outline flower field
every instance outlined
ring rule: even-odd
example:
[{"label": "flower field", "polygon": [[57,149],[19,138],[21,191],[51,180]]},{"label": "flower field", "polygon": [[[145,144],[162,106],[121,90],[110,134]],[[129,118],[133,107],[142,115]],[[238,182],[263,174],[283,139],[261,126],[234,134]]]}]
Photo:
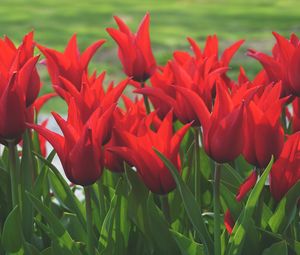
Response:
[{"label": "flower field", "polygon": [[[35,31],[28,32],[19,45],[6,36],[0,39],[0,141],[3,146],[0,163],[0,254],[33,255],[76,254],[80,255],[119,254],[204,254],[208,255],[259,254],[300,254],[300,74],[300,40],[295,32],[286,37],[276,31],[268,33],[275,43],[267,52],[251,47],[243,58],[257,62],[258,70],[250,70],[241,64],[236,79],[232,78],[230,65],[245,41],[238,38],[221,51],[218,35],[208,35],[203,46],[195,38],[187,37],[186,48],[173,51],[163,64],[159,64],[152,46],[150,16],[148,11],[134,31],[122,17],[114,16],[114,24],[105,30],[114,44],[119,67],[117,79],[113,81],[108,78],[107,71],[98,69],[91,71],[90,64],[96,53],[101,55],[108,40],[102,39],[89,43],[85,48],[79,47],[76,33],[71,37],[63,50],[48,47],[35,38]],[[66,119],[57,110],[51,113],[61,132],[52,131],[47,127],[49,119],[39,122],[39,115],[45,104],[55,99],[63,101],[67,107]],[[43,88],[41,72],[46,73],[52,90],[41,95]],[[53,163],[55,154],[59,158],[67,181]],[[49,152],[47,143],[54,149]]]}]

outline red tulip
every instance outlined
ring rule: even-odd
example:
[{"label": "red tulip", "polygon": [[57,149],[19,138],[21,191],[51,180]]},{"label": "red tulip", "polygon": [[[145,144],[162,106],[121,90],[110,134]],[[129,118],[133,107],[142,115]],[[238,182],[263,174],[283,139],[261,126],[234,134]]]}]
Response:
[{"label": "red tulip", "polygon": [[257,94],[246,107],[246,116],[244,132],[244,145],[243,154],[246,160],[251,164],[259,168],[265,168],[274,154],[275,159],[278,157],[282,148],[284,140],[284,133],[279,119],[281,112],[282,106],[287,99],[280,99],[281,87],[280,83],[274,86],[270,85],[266,87],[261,95]]},{"label": "red tulip", "polygon": [[175,182],[171,174],[164,164],[156,154],[153,149],[154,147],[172,162],[179,172],[181,171],[179,152],[180,143],[184,135],[187,131],[190,125],[191,124],[187,124],[174,134],[173,135],[172,124],[173,115],[171,111],[165,118],[156,132],[151,129],[150,125],[147,126],[147,132],[140,136],[136,136],[125,131],[115,130],[118,138],[125,145],[121,147],[111,147],[109,150],[124,158],[129,164],[135,166],[140,177],[148,188],[153,192],[159,194],[166,194],[174,189],[176,186]]},{"label": "red tulip", "polygon": [[203,128],[204,148],[206,152],[211,158],[220,163],[229,162],[233,160],[242,152],[243,144],[243,121],[244,103],[241,103],[241,99],[231,98],[226,87],[220,83],[217,84],[217,93],[214,107],[211,115],[202,99],[194,91],[178,87],[176,88],[180,91],[197,115],[198,121],[202,124]]},{"label": "red tulip", "polygon": [[12,76],[14,72],[18,72],[22,69],[23,70],[21,75],[23,80],[25,92],[26,103],[26,107],[32,105],[39,93],[41,85],[40,79],[35,66],[37,59],[33,60],[34,48],[35,44],[33,40],[33,32],[29,32],[23,39],[22,44],[18,47],[15,46],[11,40],[7,37],[0,39],[0,78],[0,83],[8,83]]},{"label": "red tulip", "polygon": [[97,108],[101,108],[103,112],[108,109],[111,105],[116,103],[127,85],[129,81],[129,78],[121,82],[116,86],[110,83],[105,93],[104,88],[103,82],[105,77],[105,73],[103,73],[98,76],[92,79],[88,82],[81,84],[81,90],[79,91],[75,88],[74,84],[67,80],[62,77],[60,79],[63,85],[67,89],[64,91],[60,87],[56,87],[56,89],[61,96],[62,94],[64,99],[68,105],[71,100],[74,100],[80,113],[80,119],[81,123],[85,123]]},{"label": "red tulip", "polygon": [[248,50],[248,55],[258,60],[263,66],[267,74],[270,81],[275,82],[282,81],[283,86],[281,95],[284,96],[292,94],[298,96],[300,95],[300,77],[299,73],[300,61],[300,53],[299,38],[294,34],[291,35],[290,40],[288,40],[282,36],[275,32],[272,32],[276,39],[276,43],[273,49],[273,55],[272,57],[260,52],[253,50]]},{"label": "red tulip", "polygon": [[[61,129],[64,136],[62,136],[47,129],[41,126],[28,124],[29,126],[35,130],[41,135],[45,137],[54,148],[60,159],[67,178],[73,183],[84,186],[92,184],[98,180],[102,174],[104,162],[104,153],[102,147],[106,130],[109,129],[110,121],[115,106],[110,107],[107,111],[100,115],[100,110],[95,111],[86,124],[82,127],[72,125],[69,123],[75,123],[77,109],[74,101],[72,101],[69,106],[69,112],[73,112],[73,114],[68,116],[68,120],[66,121],[57,114],[53,112],[53,116]],[[70,118],[75,118],[74,120],[70,120]]]},{"label": "red tulip", "polygon": [[168,62],[166,66],[161,68],[154,73],[150,80],[152,88],[148,87],[140,90],[136,90],[137,93],[142,93],[148,96],[158,115],[160,119],[163,119],[170,111],[173,107],[171,102],[170,104],[170,100],[163,99],[160,97],[166,95],[171,98],[176,98],[176,92],[172,86],[170,86],[174,84],[174,77],[170,62]]},{"label": "red tulip", "polygon": [[[226,72],[229,68],[230,61],[236,52],[240,47],[243,44],[244,40],[240,40],[235,43],[229,47],[225,49],[221,57],[219,59],[219,54],[218,39],[216,35],[209,35],[206,40],[206,43],[203,52],[197,44],[192,38],[187,38],[191,46],[194,56],[191,56],[189,53],[180,51],[175,51],[174,56],[175,60],[182,66],[186,68],[189,66],[189,68],[193,67],[193,61],[197,62],[202,61],[206,59],[210,59],[211,65],[211,70],[215,70],[221,68],[222,68],[226,71],[222,73],[221,77],[228,87],[230,87],[231,82],[230,78],[226,74]],[[197,69],[196,70],[197,73]]]},{"label": "red tulip", "polygon": [[124,22],[118,17],[114,17],[119,29],[107,28],[107,31],[114,40],[115,40],[119,47],[119,58],[123,66],[124,72],[127,76],[132,78],[134,81],[143,82],[153,75],[155,71],[156,67],[156,62],[152,52],[149,32],[150,18],[149,12],[147,13],[140,24],[137,33],[133,34]]},{"label": "red tulip", "polygon": [[208,109],[211,109],[212,99],[212,90],[216,82],[216,81],[225,70],[221,68],[213,70],[211,69],[213,62],[209,59],[206,59],[199,61],[195,64],[197,72],[186,70],[175,61],[169,61],[169,67],[165,68],[167,74],[171,72],[168,69],[170,68],[172,73],[167,76],[163,76],[167,79],[156,79],[152,78],[151,80],[153,87],[142,88],[134,91],[149,96],[150,100],[154,102],[154,105],[157,109],[162,118],[167,109],[174,108],[175,115],[181,122],[186,124],[194,120],[193,125],[196,126],[200,126],[195,112],[182,94],[176,91],[175,87],[185,87],[197,93],[205,103]]},{"label": "red tulip", "polygon": [[[122,96],[126,108],[126,112],[119,108],[118,107],[114,113],[114,129],[119,130],[125,131],[136,136],[141,136],[145,134],[150,126],[156,130],[158,129],[162,122],[157,118],[156,112],[152,112],[147,117],[146,111],[143,100],[132,102],[128,97]],[[105,167],[114,172],[123,172],[124,170],[123,158],[109,151],[109,148],[113,146],[123,146],[127,145],[122,143],[122,139],[118,139],[117,135],[113,132],[110,140],[105,146]]]},{"label": "red tulip", "polygon": [[100,40],[94,43],[87,48],[84,52],[80,54],[77,44],[76,34],[74,34],[68,43],[67,47],[63,53],[57,51],[53,49],[47,48],[41,45],[37,45],[46,58],[46,63],[51,80],[53,85],[66,89],[59,78],[60,76],[67,80],[71,82],[78,91],[80,91],[83,79],[86,78],[87,80],[87,68],[90,61],[93,56],[99,47],[101,47],[106,40]]},{"label": "red tulip", "polygon": [[[125,105],[127,110],[124,111],[118,107],[114,113],[114,128],[118,130],[122,130],[138,136],[140,130],[142,126],[142,120],[147,116],[143,100],[138,101],[134,103],[128,98],[123,97]],[[113,146],[123,146],[122,141],[118,138],[113,131],[110,141],[105,145],[105,164],[106,168],[113,172],[124,172],[123,158],[109,151],[108,149]]]},{"label": "red tulip", "polygon": [[273,164],[270,175],[270,189],[272,194],[274,198],[278,201],[283,197],[296,182],[300,180],[300,132],[298,132],[290,136],[289,136],[283,147],[282,151],[277,161]]},{"label": "red tulip", "polygon": [[249,89],[251,88],[265,86],[269,84],[269,79],[268,79],[265,71],[263,70],[257,73],[257,75],[251,81],[247,76],[245,71],[242,66],[241,68],[240,66],[240,71],[237,82],[232,82],[232,86],[231,89],[233,93],[237,90],[239,90],[241,86],[245,86]]},{"label": "red tulip", "polygon": [[14,140],[18,142],[26,128],[25,121],[33,121],[33,110],[32,105],[38,94],[40,87],[40,81],[36,70],[36,66],[39,56],[32,57],[34,44],[32,40],[33,36],[33,32],[24,37],[23,42],[17,49],[7,37],[2,41],[0,39],[0,85],[1,89],[0,96],[0,116],[1,120],[0,127],[0,137],[1,143],[6,144],[6,140]]}]

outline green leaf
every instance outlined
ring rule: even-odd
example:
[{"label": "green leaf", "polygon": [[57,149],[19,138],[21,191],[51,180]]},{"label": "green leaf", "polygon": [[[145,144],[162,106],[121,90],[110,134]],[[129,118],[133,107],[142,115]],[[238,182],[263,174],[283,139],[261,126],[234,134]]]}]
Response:
[{"label": "green leaf", "polygon": [[38,249],[34,246],[31,244],[27,242],[26,241],[26,245],[25,243],[27,249],[26,250],[31,253],[29,254],[27,255],[40,255],[40,253]]},{"label": "green leaf", "polygon": [[174,240],[169,230],[168,224],[164,217],[162,213],[155,204],[152,193],[148,196],[146,210],[149,229],[149,235],[151,235],[151,239],[154,241],[155,245],[155,251],[159,254],[179,254],[179,251],[175,241]]},{"label": "green leaf", "polygon": [[183,181],[179,173],[174,165],[162,154],[154,148],[155,152],[165,165],[170,171],[176,183],[181,195],[185,209],[191,222],[199,234],[200,238],[204,245],[207,254],[212,254],[213,250],[213,243],[209,233],[207,229],[201,214],[201,210],[199,205],[196,201],[192,193],[188,187]]},{"label": "green leaf", "polygon": [[100,250],[102,251],[101,253],[102,255],[107,254],[114,254],[115,238],[115,233],[113,233],[113,228],[115,219],[116,211],[119,209],[121,198],[120,194],[119,196],[118,193],[120,188],[121,190],[122,182],[125,180],[121,179],[117,185],[115,193],[111,201],[110,207],[106,216],[103,222],[103,224],[101,230],[99,241]]},{"label": "green leaf", "polygon": [[[129,239],[131,238],[137,239],[138,242],[136,247],[140,253],[144,253],[145,250],[150,251],[154,250],[153,244],[153,240],[149,234],[150,233],[147,215],[147,199],[149,194],[149,190],[145,186],[138,176],[137,173],[130,168],[127,172],[127,179],[130,184],[131,190],[128,196],[126,197],[128,201],[128,217],[133,223],[136,227],[137,231],[131,231],[131,235]],[[129,240],[129,246],[131,245],[132,240]]]},{"label": "green leaf", "polygon": [[295,240],[290,240],[288,241],[289,247],[291,247],[293,249],[296,255],[300,255],[300,242]]},{"label": "green leaf", "polygon": [[53,255],[53,251],[52,247],[49,247],[45,249],[41,252],[41,255]]},{"label": "green leaf", "polygon": [[[37,197],[39,197],[43,195],[45,196],[45,192],[47,194],[49,193],[49,189],[47,181],[48,173],[48,167],[47,165],[43,163],[40,167],[41,167],[41,171],[40,171],[34,184],[33,190],[33,194]],[[46,160],[51,163],[56,153],[53,149],[52,151],[48,156]],[[46,192],[45,190],[46,188]]]},{"label": "green leaf", "polygon": [[221,180],[228,185],[233,188],[238,189],[240,185],[243,181],[243,179],[240,175],[237,170],[236,170],[231,166],[227,163],[222,165],[224,166],[225,170],[221,172]]},{"label": "green leaf", "polygon": [[83,226],[84,229],[86,226],[84,215],[84,208],[82,204],[76,197],[70,188],[68,184],[62,176],[57,168],[52,164],[41,156],[37,154],[34,154],[48,166],[51,170],[48,174],[53,190],[56,195],[56,198],[68,208],[77,215],[79,220]]},{"label": "green leaf", "polygon": [[254,212],[257,203],[266,181],[272,166],[274,158],[272,158],[268,165],[264,171],[261,177],[254,187],[250,194],[245,207],[242,213],[238,219],[234,227],[233,232],[229,239],[228,254],[230,255],[237,255],[242,253],[244,242],[246,238],[247,232],[252,221],[252,216]]},{"label": "green leaf", "polygon": [[10,183],[10,179],[9,172],[4,169],[5,168],[0,167],[0,188],[3,189],[4,194],[6,191],[6,189],[9,183]]},{"label": "green leaf", "polygon": [[287,243],[284,241],[280,241],[282,242],[278,242],[274,244],[270,247],[264,250],[262,255],[272,255],[277,254],[284,255],[288,255]]},{"label": "green leaf", "polygon": [[[225,203],[227,208],[229,209],[231,214],[232,214],[234,219],[237,219],[239,216],[242,210],[242,204],[236,201],[236,199],[235,194],[233,194],[221,181],[220,188],[221,200]],[[226,170],[222,171],[223,172]]]},{"label": "green leaf", "polygon": [[33,184],[33,179],[37,174],[37,173],[33,159],[31,149],[31,141],[29,136],[29,132],[27,129],[23,136],[22,155],[20,170],[22,192],[21,192],[23,204],[22,202],[22,210],[23,228],[25,239],[30,242],[33,235],[33,211],[32,204],[28,200],[27,195],[26,197],[25,191],[31,192]]},{"label": "green leaf", "polygon": [[193,255],[191,254],[203,255],[205,254],[204,251],[203,245],[198,243],[179,233],[173,230],[170,230],[177,244],[180,249],[182,255]]},{"label": "green leaf", "polygon": [[266,228],[271,217],[272,217],[273,213],[271,209],[264,203],[263,204],[262,213],[261,222],[261,226],[264,228]]},{"label": "green leaf", "polygon": [[271,229],[274,233],[281,233],[285,231],[292,221],[295,216],[297,208],[297,203],[300,197],[300,181],[298,181],[287,193],[281,200],[278,205],[275,212],[269,221],[269,225]]},{"label": "green leaf", "polygon": [[2,236],[2,244],[5,250],[9,252],[16,252],[20,250],[22,246],[22,234],[20,226],[19,209],[17,205],[10,213],[7,218],[4,224]]},{"label": "green leaf", "polygon": [[72,213],[64,212],[61,221],[66,230],[67,230],[72,238],[73,239],[77,241],[85,242],[86,243],[87,242],[87,238],[86,229],[83,228],[78,219],[77,215]]},{"label": "green leaf", "polygon": [[71,237],[57,217],[44,205],[41,201],[28,192],[26,192],[30,201],[39,213],[46,219],[48,223],[51,227],[51,232],[53,232],[59,241],[58,245],[64,249],[64,250],[68,250],[72,252],[72,254],[76,255],[80,255],[81,254]]}]

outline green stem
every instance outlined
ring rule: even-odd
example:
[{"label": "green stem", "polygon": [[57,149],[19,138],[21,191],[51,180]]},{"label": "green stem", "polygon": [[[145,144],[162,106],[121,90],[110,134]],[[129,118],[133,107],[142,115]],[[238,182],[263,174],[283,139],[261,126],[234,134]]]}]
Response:
[{"label": "green stem", "polygon": [[[18,220],[18,224],[22,225],[21,224],[22,220],[21,206],[19,192],[19,188],[20,184],[18,175],[18,171],[16,163],[17,158],[16,153],[16,149],[14,141],[8,141],[9,162],[9,166],[11,183],[12,203],[12,208],[19,207],[17,208]],[[26,254],[28,253],[28,248],[25,241],[22,227],[19,228],[19,229],[24,249]]]},{"label": "green stem", "polygon": [[100,211],[99,209],[101,224],[102,224],[104,220],[104,218],[106,214],[106,206],[104,194],[103,183],[102,185],[101,180],[100,178],[97,182],[99,197],[99,203]]},{"label": "green stem", "polygon": [[296,240],[299,241],[300,241],[300,227],[299,229],[300,221],[300,209],[298,206],[295,219],[296,225]]},{"label": "green stem", "polygon": [[88,254],[91,255],[95,255],[95,250],[93,242],[94,238],[93,230],[92,217],[92,210],[91,201],[90,186],[86,186],[85,188],[84,186],[85,200],[86,211],[87,227],[87,232],[88,244],[87,242]]},{"label": "green stem", "polygon": [[[264,198],[264,189],[263,189],[259,197],[257,209],[257,214],[255,218],[256,218],[255,223],[256,221],[256,225],[260,227],[261,223],[262,213],[263,215]],[[265,169],[261,169],[257,168],[256,167],[255,172],[256,170],[259,177],[257,178],[260,178],[264,170]]]},{"label": "green stem", "polygon": [[[148,98],[146,95],[143,95],[144,102],[146,110],[147,115],[149,115],[149,114],[151,110],[150,111],[150,106]],[[141,86],[141,88],[144,88],[145,86],[145,82],[140,82]]]},{"label": "green stem", "polygon": [[214,184],[214,254],[217,255],[221,255],[221,232],[220,213],[220,189],[221,169],[221,164],[215,162]]},{"label": "green stem", "polygon": [[285,134],[287,132],[287,128],[289,127],[287,127],[286,114],[286,110],[285,112],[286,108],[284,107],[283,106],[281,118],[284,131],[285,131]]},{"label": "green stem", "polygon": [[194,181],[195,181],[194,185],[195,191],[195,198],[198,203],[201,207],[200,187],[200,177],[201,175],[199,166],[200,160],[200,152],[199,135],[199,131],[201,131],[197,128],[195,128],[194,131],[194,137],[195,141],[194,148],[194,165],[195,177]]},{"label": "green stem", "polygon": [[162,197],[161,195],[162,208],[165,218],[170,225],[171,220],[170,213],[170,208],[169,204],[168,197],[167,195],[163,195]]},{"label": "green stem", "polygon": [[13,208],[18,205],[19,205],[19,197],[18,192],[19,194],[18,187],[18,180],[16,162],[16,156],[15,145],[13,141],[9,141],[8,143],[9,159],[10,176],[11,184],[12,202],[12,204]]}]

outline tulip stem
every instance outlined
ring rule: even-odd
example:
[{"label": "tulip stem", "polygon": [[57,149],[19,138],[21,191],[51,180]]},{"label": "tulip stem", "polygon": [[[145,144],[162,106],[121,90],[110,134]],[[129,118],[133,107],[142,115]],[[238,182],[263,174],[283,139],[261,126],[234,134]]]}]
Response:
[{"label": "tulip stem", "polygon": [[282,115],[281,116],[283,128],[286,133],[288,126],[287,128],[286,113],[286,109],[284,106],[282,110]]},{"label": "tulip stem", "polygon": [[168,197],[167,195],[163,195],[162,197],[161,195],[162,208],[165,218],[170,225],[171,220],[170,213],[170,208],[169,204]]},{"label": "tulip stem", "polygon": [[[147,115],[149,115],[150,111],[150,106],[149,101],[147,95],[143,95],[144,102],[146,110]],[[145,82],[140,82],[141,88],[144,88],[145,86]]]},{"label": "tulip stem", "polygon": [[214,182],[214,254],[217,255],[221,255],[221,233],[220,214],[220,190],[221,170],[221,164],[215,162]]},{"label": "tulip stem", "polygon": [[103,223],[105,215],[106,215],[106,207],[104,193],[103,186],[101,182],[101,180],[100,178],[97,182],[99,197],[99,206],[100,220],[101,224]]},{"label": "tulip stem", "polygon": [[86,212],[87,228],[87,232],[88,244],[87,242],[88,254],[90,255],[94,255],[95,253],[95,251],[93,241],[94,240],[92,218],[92,208],[91,203],[90,186],[86,186],[84,187],[85,199]]},{"label": "tulip stem", "polygon": [[200,177],[201,175],[199,166],[200,160],[200,152],[199,135],[200,131],[197,127],[193,130],[195,131],[194,134],[195,145],[194,150],[194,169],[195,179],[194,177],[195,198],[197,202],[201,206],[200,187]]},{"label": "tulip stem", "polygon": [[[19,205],[18,184],[17,170],[16,163],[16,154],[14,141],[10,141],[8,142],[9,160],[11,185],[12,201],[12,207],[14,208],[15,206]],[[20,208],[19,209],[20,211]]]},{"label": "tulip stem", "polygon": [[[17,207],[16,211],[17,209],[18,224],[21,224],[22,221],[21,204],[19,192],[19,185],[20,187],[18,172],[16,162],[17,158],[15,143],[14,141],[8,141],[8,145],[9,163],[9,167],[11,183],[12,203],[12,207],[13,209]],[[25,242],[23,231],[24,230],[20,227],[19,229],[22,242],[26,255],[28,251],[28,248]]]}]

